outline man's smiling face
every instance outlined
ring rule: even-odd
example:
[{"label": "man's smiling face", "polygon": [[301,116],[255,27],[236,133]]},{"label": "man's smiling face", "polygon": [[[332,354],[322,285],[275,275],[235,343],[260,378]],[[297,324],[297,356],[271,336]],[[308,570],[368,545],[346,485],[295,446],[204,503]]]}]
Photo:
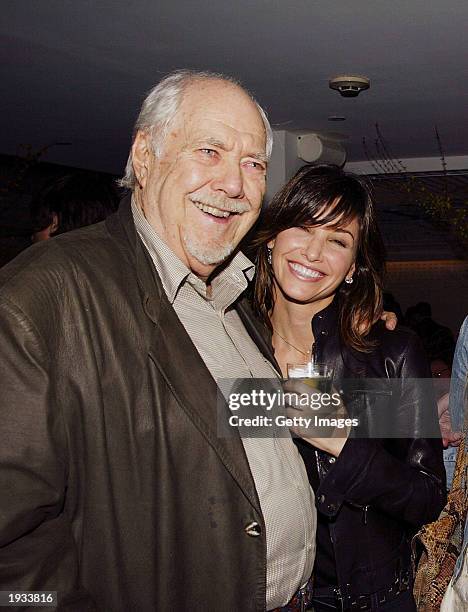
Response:
[{"label": "man's smiling face", "polygon": [[266,169],[265,148],[266,141],[264,124],[255,104],[238,86],[219,80],[194,81],[185,91],[178,112],[170,125],[160,159],[153,155],[149,133],[138,132],[133,148],[135,171],[140,187],[136,189],[135,196],[148,221],[176,255],[200,278],[206,279],[218,265],[227,259],[258,217],[265,188]]}]

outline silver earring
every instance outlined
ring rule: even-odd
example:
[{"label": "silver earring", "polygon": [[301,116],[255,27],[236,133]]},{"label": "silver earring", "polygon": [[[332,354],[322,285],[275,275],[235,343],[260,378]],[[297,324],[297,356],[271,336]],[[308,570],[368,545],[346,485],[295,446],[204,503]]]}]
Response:
[{"label": "silver earring", "polygon": [[347,277],[346,279],[345,277],[345,282],[348,284],[352,284],[353,282],[353,277]]},{"label": "silver earring", "polygon": [[267,259],[269,264],[271,265],[272,261],[272,251],[268,246],[267,249]]}]

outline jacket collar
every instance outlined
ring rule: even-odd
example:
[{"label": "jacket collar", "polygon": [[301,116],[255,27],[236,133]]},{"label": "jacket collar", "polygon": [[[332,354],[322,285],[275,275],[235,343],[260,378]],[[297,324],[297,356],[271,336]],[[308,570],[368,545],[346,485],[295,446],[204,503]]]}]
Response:
[{"label": "jacket collar", "polygon": [[315,341],[316,354],[318,361],[327,363],[333,368],[335,379],[354,378],[359,378],[366,375],[368,363],[368,356],[348,346],[344,346],[341,337],[339,322],[339,313],[342,306],[342,298],[338,293],[335,297],[332,303],[314,316],[311,323]]},{"label": "jacket collar", "polygon": [[[131,210],[131,195],[129,194],[122,199],[118,211],[107,218],[105,223],[112,237],[118,241],[120,248],[124,250],[127,256],[131,261],[137,275],[139,285],[142,291],[144,305],[150,297],[155,298],[158,303],[164,292],[159,278],[154,269],[150,257],[137,234]],[[150,318],[154,319],[158,317],[155,311]]]},{"label": "jacket collar", "polygon": [[325,308],[314,315],[311,322],[313,334],[316,340],[321,336],[325,337],[333,334],[337,332],[339,314],[338,297],[335,297],[333,301]]}]

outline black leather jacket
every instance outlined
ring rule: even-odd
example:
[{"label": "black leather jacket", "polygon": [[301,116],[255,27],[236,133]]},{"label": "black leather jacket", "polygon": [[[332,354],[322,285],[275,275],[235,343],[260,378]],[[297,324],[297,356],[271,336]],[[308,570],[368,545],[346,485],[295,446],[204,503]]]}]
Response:
[{"label": "black leather jacket", "polygon": [[[373,593],[391,584],[399,573],[411,568],[410,540],[413,533],[422,525],[436,519],[445,502],[445,476],[440,439],[400,439],[356,439],[347,440],[340,456],[336,459],[301,440],[297,444],[315,490],[317,509],[328,522],[331,550],[334,555],[337,585],[343,594]],[[434,424],[437,429],[437,410],[432,398],[423,397],[418,386],[411,384],[410,378],[430,378],[430,370],[418,339],[410,330],[400,327],[393,331],[387,331],[382,321],[374,325],[370,335],[379,345],[370,353],[366,354],[344,347],[340,341],[338,330],[338,306],[333,303],[314,317],[312,322],[317,359],[334,366],[336,382],[348,377],[385,378],[401,378],[400,406],[404,405],[406,415],[410,410],[416,423],[428,401],[432,403]],[[321,569],[316,563],[315,573],[319,574]],[[317,559],[320,564],[320,550]]]}]

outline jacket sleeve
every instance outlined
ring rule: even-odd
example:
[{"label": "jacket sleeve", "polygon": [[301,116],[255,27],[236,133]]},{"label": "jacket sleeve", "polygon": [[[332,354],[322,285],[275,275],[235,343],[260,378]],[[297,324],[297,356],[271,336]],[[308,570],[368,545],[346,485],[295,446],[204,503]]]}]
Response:
[{"label": "jacket sleeve", "polygon": [[[69,521],[63,511],[67,481],[66,444],[60,412],[54,404],[50,382],[50,364],[45,341],[31,320],[14,303],[3,297],[0,303],[0,429],[1,433],[0,456],[0,590],[53,590],[59,592],[59,610],[91,610],[86,596],[77,585],[77,557]],[[68,602],[65,593],[73,593]]]},{"label": "jacket sleeve", "polygon": [[465,403],[464,396],[468,373],[468,317],[466,317],[462,325],[457,342],[455,352],[452,369],[452,375],[450,384],[449,407],[453,431],[462,431],[464,426],[464,409]]},{"label": "jacket sleeve", "polygon": [[[317,492],[317,507],[323,513],[331,517],[338,513],[342,504],[346,502],[361,506],[369,506],[418,528],[420,526],[437,518],[446,501],[445,478],[441,439],[433,438],[394,439],[388,440],[351,438],[347,441],[335,463],[323,479]],[[397,376],[401,377],[400,407],[404,407],[408,423],[408,414],[412,415],[415,431],[421,416],[421,403],[431,402],[432,408],[423,414],[433,415],[434,422],[437,422],[437,410],[433,397],[427,397],[420,385],[414,384],[411,379],[431,377],[427,362],[418,338],[411,334]]]}]

